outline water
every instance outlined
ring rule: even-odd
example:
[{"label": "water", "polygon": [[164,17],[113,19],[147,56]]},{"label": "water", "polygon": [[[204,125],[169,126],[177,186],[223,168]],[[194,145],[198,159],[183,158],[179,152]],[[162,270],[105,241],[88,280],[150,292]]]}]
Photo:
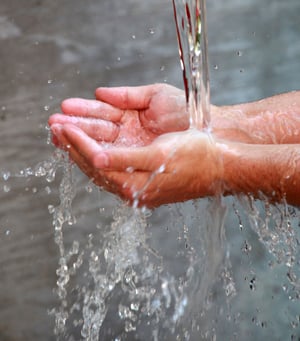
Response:
[{"label": "water", "polygon": [[[82,297],[70,303],[68,289],[72,266],[68,264],[69,260],[64,246],[63,227],[73,217],[70,213],[73,194],[71,175],[68,167],[60,187],[60,205],[53,210],[56,241],[60,251],[60,259],[57,274],[58,295],[61,302],[60,308],[53,311],[56,319],[55,333],[59,339],[66,339],[68,332],[68,324],[72,317],[73,305],[83,316],[76,320],[76,326],[81,327],[81,336],[86,340],[98,340],[101,329],[110,308],[111,298],[120,290],[122,295],[118,304],[118,316],[123,327],[117,337],[123,339],[136,339],[141,331],[149,330],[151,325],[153,339],[172,337],[189,339],[200,326],[201,316],[210,305],[207,301],[207,295],[220,271],[224,256],[223,248],[224,236],[223,226],[226,209],[219,197],[210,202],[194,202],[192,212],[186,213],[180,206],[176,208],[180,215],[179,230],[184,229],[181,238],[185,246],[179,253],[185,274],[178,276],[171,273],[159,252],[148,245],[147,224],[147,211],[136,209],[137,205],[131,208],[121,206],[114,213],[114,219],[107,232],[102,231],[103,242],[95,244],[96,234],[92,234],[85,251],[89,272],[85,275],[86,283],[76,288]],[[206,45],[206,41],[205,18],[205,3],[196,2],[185,5],[185,22],[188,28],[178,26],[179,17],[178,13],[182,12],[182,5],[174,4],[178,36],[186,90],[188,109],[191,114],[191,128],[203,128],[209,125],[209,84]],[[234,285],[230,272],[230,263],[224,264],[222,274],[227,296],[234,296]],[[193,329],[186,328],[187,321],[192,321]],[[186,52],[185,39],[189,42],[188,53]],[[189,240],[193,230],[194,241]],[[81,255],[80,264],[86,260]],[[192,27],[194,20],[198,25]],[[170,224],[175,224],[174,218]],[[207,336],[212,332],[207,330]]]},{"label": "water", "polygon": [[[75,240],[70,248],[66,248],[64,238],[66,226],[75,224],[71,211],[71,204],[74,197],[74,187],[72,183],[72,172],[63,155],[59,163],[64,169],[60,190],[60,204],[56,207],[51,207],[50,211],[53,215],[53,223],[55,230],[55,241],[59,249],[59,267],[57,271],[57,294],[61,302],[58,308],[53,309],[50,313],[55,316],[55,334],[59,340],[72,339],[69,330],[72,325],[79,329],[84,340],[98,340],[104,332],[105,338],[136,339],[142,333],[149,340],[151,330],[153,338],[159,340],[166,337],[181,337],[193,334],[193,330],[188,330],[185,326],[188,321],[193,321],[194,329],[199,328],[200,312],[210,306],[206,301],[207,293],[217,274],[223,258],[223,223],[224,211],[221,215],[211,214],[222,207],[214,201],[208,205],[204,202],[195,202],[191,210],[179,205],[174,208],[170,208],[170,231],[177,240],[177,251],[171,256],[182,264],[181,275],[176,274],[160,252],[151,247],[148,219],[151,213],[121,205],[115,209],[112,223],[107,226],[97,225],[97,230],[88,236],[86,244],[81,246]],[[108,314],[114,314],[114,321],[119,319],[120,331],[101,329]],[[222,276],[225,286],[233,285],[228,268],[224,266]],[[75,283],[83,275],[84,283],[77,283],[75,298],[72,293],[72,277],[76,278]],[[199,222],[199,212],[203,221]],[[82,268],[87,269],[80,275]],[[176,214],[177,220],[171,219]],[[229,296],[234,292],[230,290]]]},{"label": "water", "polygon": [[[51,159],[39,163],[34,167],[28,167],[14,174],[8,171],[2,172],[2,178],[6,183],[15,178],[27,179],[33,177],[44,178],[49,185],[54,181],[57,173],[62,170],[59,194],[60,202],[57,206],[48,205],[49,212],[53,217],[55,242],[59,250],[59,266],[57,270],[57,287],[56,291],[61,304],[48,312],[55,317],[55,333],[58,340],[69,340],[78,339],[76,329],[84,340],[112,339],[119,340],[151,339],[156,340],[176,338],[180,340],[219,339],[222,332],[220,321],[225,320],[227,327],[226,335],[234,335],[234,330],[246,330],[242,313],[244,308],[231,306],[237,295],[247,295],[239,283],[234,280],[237,274],[232,272],[231,257],[225,246],[224,216],[226,208],[217,201],[195,201],[192,206],[180,204],[169,207],[168,225],[165,227],[170,239],[177,239],[176,247],[171,250],[170,257],[181,264],[180,273],[176,272],[164,255],[165,250],[156,250],[151,245],[151,225],[148,220],[153,212],[128,208],[120,203],[114,211],[112,222],[106,225],[99,222],[92,233],[87,235],[86,243],[80,243],[74,239],[70,245],[66,245],[66,234],[78,223],[72,212],[72,204],[76,196],[73,169],[65,153],[56,150]],[[276,276],[281,273],[282,278],[279,282],[280,290],[286,294],[290,302],[290,311],[282,314],[283,321],[288,320],[293,331],[299,324],[299,314],[297,309],[300,292],[299,269],[299,237],[297,230],[299,216],[296,210],[283,204],[274,206],[265,201],[258,202],[249,197],[243,197],[226,205],[234,209],[240,231],[245,233],[248,228],[258,235],[260,241],[270,255],[268,266]],[[248,290],[255,295],[265,295],[262,284],[265,270],[258,267],[243,275],[248,285]],[[263,303],[252,319],[252,323],[263,330],[270,328],[269,321],[263,318],[265,308]],[[252,242],[248,235],[241,248],[238,258],[243,253],[253,262],[259,251],[251,246]],[[103,329],[108,319],[113,319],[114,329]],[[88,182],[88,193],[92,193],[98,189]],[[218,293],[218,299],[214,298],[215,289],[223,291]],[[98,214],[103,215],[102,208]],[[276,290],[273,293],[275,301]]]},{"label": "water", "polygon": [[[66,330],[64,340],[80,340],[84,322],[97,316],[91,301],[100,302],[99,298],[94,297],[94,261],[104,252],[103,239],[113,240],[109,233],[114,222],[122,212],[110,213],[121,204],[114,198],[96,189],[72,167],[72,175],[67,172],[63,174],[65,163],[57,170],[54,182],[48,182],[43,174],[45,170],[27,166],[51,157],[52,149],[45,144],[46,136],[44,128],[49,113],[58,110],[60,99],[75,95],[88,97],[97,85],[142,84],[167,80],[173,84],[182,85],[170,2],[133,0],[117,1],[62,1],[57,5],[47,0],[40,6],[34,1],[29,0],[27,8],[20,8],[18,2],[3,0],[0,5],[3,9],[0,20],[3,64],[5,68],[1,90],[1,142],[6,147],[1,149],[1,213],[0,217],[1,301],[0,338],[4,340],[53,340],[55,316],[46,313],[54,307],[59,313],[61,304],[51,292],[59,278],[59,246],[54,243],[53,210],[59,206],[59,184],[63,176],[69,177],[77,191],[72,203],[72,211],[77,219],[63,225],[65,255],[70,273],[67,287],[67,306],[60,310],[69,314],[65,325],[62,313],[62,327]],[[265,203],[244,198],[241,202],[227,198],[226,203],[228,213],[225,220],[226,239],[221,238],[225,251],[224,262],[214,279],[205,303],[207,310],[199,310],[199,319],[191,319],[181,325],[181,338],[193,340],[224,339],[249,340],[258,339],[295,340],[299,338],[299,309],[297,273],[299,258],[297,250],[299,211],[289,206],[268,207]],[[294,43],[299,35],[299,0],[259,2],[230,0],[222,3],[212,0],[207,3],[209,12],[210,57],[211,65],[217,65],[211,71],[211,86],[213,102],[220,104],[247,101],[300,87],[296,71],[299,67],[299,44]],[[157,209],[147,220],[145,230],[151,261],[161,274],[160,259],[163,259],[166,281],[157,282],[158,292],[163,293],[165,303],[178,301],[177,309],[171,309],[168,317],[171,327],[159,328],[139,311],[143,306],[122,295],[131,274],[119,281],[106,303],[106,317],[100,329],[100,340],[168,339],[173,341],[179,332],[171,333],[172,324],[185,309],[186,299],[181,294],[181,285],[191,262],[184,256],[188,252],[195,260],[201,252],[200,246],[196,254],[193,248],[199,246],[199,216],[206,217],[206,203],[202,202],[197,207],[190,203]],[[196,276],[204,271],[200,263],[195,263]],[[159,300],[153,300],[152,310],[158,306]],[[100,263],[105,273],[105,257]],[[146,293],[155,295],[148,286]],[[166,319],[157,317],[161,325]],[[136,331],[125,332],[136,326]]]},{"label": "water", "polygon": [[183,74],[183,80],[185,91],[188,110],[190,117],[190,127],[198,129],[208,128],[210,123],[209,74],[207,43],[206,4],[206,0],[173,0],[173,5],[179,49],[179,52]]}]

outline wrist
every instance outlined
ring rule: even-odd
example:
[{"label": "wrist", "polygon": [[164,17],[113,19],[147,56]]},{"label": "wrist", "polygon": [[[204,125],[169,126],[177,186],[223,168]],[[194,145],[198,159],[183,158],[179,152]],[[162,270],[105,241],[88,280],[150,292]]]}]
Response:
[{"label": "wrist", "polygon": [[295,171],[295,165],[290,164],[290,147],[287,145],[276,146],[272,145],[264,145],[227,142],[218,142],[218,148],[223,161],[223,175],[222,182],[224,195],[250,194],[257,198],[267,198],[272,202],[279,202],[285,198],[291,203],[295,202],[294,198],[296,195],[290,182],[296,181],[293,175]]},{"label": "wrist", "polygon": [[229,141],[234,141],[246,143],[255,143],[251,129],[251,123],[248,117],[243,105],[224,106],[220,107],[211,105],[211,125],[212,131],[215,136],[220,139],[225,139]]},{"label": "wrist", "polygon": [[239,157],[239,152],[235,150],[233,143],[226,141],[220,140],[216,142],[216,147],[218,151],[219,159],[222,163],[222,166],[220,168],[219,180],[222,194],[227,195],[233,195],[235,192],[236,186],[233,180],[232,176],[237,158]]}]

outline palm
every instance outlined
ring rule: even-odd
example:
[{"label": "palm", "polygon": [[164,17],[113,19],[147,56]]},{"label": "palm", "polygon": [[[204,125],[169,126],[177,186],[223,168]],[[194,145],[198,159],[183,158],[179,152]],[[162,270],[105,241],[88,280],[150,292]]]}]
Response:
[{"label": "palm", "polygon": [[[54,134],[59,138],[60,145],[67,150],[72,160],[80,167],[82,171],[98,185],[119,196],[132,204],[136,203],[140,206],[155,207],[160,205],[215,194],[218,190],[218,184],[217,180],[220,176],[221,166],[216,146],[207,134],[194,130],[164,134],[157,138],[150,144],[133,148],[132,146],[116,145],[106,148],[88,136],[80,129],[73,125],[67,125],[58,130],[56,124],[52,128]],[[195,157],[195,150],[199,151]]]},{"label": "palm", "polygon": [[50,126],[54,124],[62,124],[60,125],[73,124],[80,128],[89,136],[99,142],[108,142],[117,145],[132,145],[137,146],[146,145],[152,142],[158,135],[169,132],[184,130],[188,128],[188,119],[185,108],[185,99],[182,91],[169,85],[163,84],[157,84],[148,86],[125,88],[100,88],[96,90],[96,100],[72,99],[68,99],[62,103],[62,108],[63,114],[56,114],[51,116],[49,120]]},{"label": "palm", "polygon": [[[52,115],[49,120],[56,145],[66,149],[75,163],[80,167],[83,172],[97,184],[127,200],[134,202],[138,194],[139,205],[155,206],[169,202],[174,202],[199,196],[211,194],[211,186],[215,179],[216,167],[214,172],[208,171],[208,164],[218,164],[209,160],[213,146],[205,134],[198,133],[194,135],[191,131],[179,132],[188,128],[188,118],[185,108],[185,100],[183,92],[171,86],[162,84],[133,88],[100,88],[96,90],[96,100],[70,99],[63,102],[62,107],[63,114]],[[193,149],[200,150],[197,158],[193,157]],[[200,181],[201,186],[194,182],[197,177]],[[198,176],[194,176],[195,169],[199,170]],[[108,142],[110,149],[106,146]]]}]

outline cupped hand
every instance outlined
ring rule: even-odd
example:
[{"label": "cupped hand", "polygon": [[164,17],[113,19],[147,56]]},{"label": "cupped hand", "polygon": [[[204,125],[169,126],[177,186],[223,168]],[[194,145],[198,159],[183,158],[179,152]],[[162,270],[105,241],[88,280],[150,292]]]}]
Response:
[{"label": "cupped hand", "polygon": [[[84,131],[90,137],[99,142],[106,142],[118,144],[135,145],[143,145],[151,143],[153,139],[161,134],[170,132],[186,130],[189,125],[189,121],[186,109],[184,93],[180,90],[172,86],[165,84],[156,84],[152,85],[135,87],[101,88],[96,89],[96,100],[91,100],[76,98],[71,98],[64,101],[61,106],[63,114],[54,114],[49,119],[50,128],[53,124],[71,124],[75,125]],[[54,137],[54,143],[57,144],[57,142]]]},{"label": "cupped hand", "polygon": [[[100,88],[96,89],[96,100],[87,100],[75,98],[66,100],[62,103],[62,114],[54,114],[49,119],[49,124],[53,133],[53,140],[56,145],[68,151],[70,156],[86,175],[92,179],[95,183],[109,191],[115,193],[130,203],[136,203],[140,206],[156,207],[162,204],[187,200],[193,198],[215,194],[220,176],[221,163],[214,144],[210,136],[206,133],[195,130],[187,130],[189,123],[186,107],[184,92],[174,87],[163,83],[138,87]],[[219,114],[216,106],[212,108],[213,118]],[[221,137],[227,137],[221,128]]]},{"label": "cupped hand", "polygon": [[82,171],[98,185],[119,196],[131,204],[139,206],[155,207],[164,204],[177,202],[200,197],[214,195],[220,190],[220,180],[222,176],[222,162],[216,145],[208,134],[193,130],[165,134],[157,138],[149,144],[141,146],[107,146],[99,143],[89,136],[81,129],[74,125],[68,124],[63,125],[54,124],[51,129],[61,146],[67,150],[72,160],[80,167]]},{"label": "cupped hand", "polygon": [[[140,145],[150,142],[159,135],[170,132],[186,130],[189,126],[189,122],[184,91],[167,84],[154,84],[144,86],[126,87],[98,88],[95,93],[97,99],[91,100],[76,98],[71,98],[62,102],[62,114],[54,114],[49,119],[49,126],[55,123],[62,124],[74,124],[83,130],[92,138],[100,142],[136,144]],[[251,126],[242,106],[232,106],[218,107],[211,104],[211,129],[216,137],[232,141],[248,143],[262,143],[261,139],[257,142],[251,131]],[[54,137],[53,142],[57,144]]]}]

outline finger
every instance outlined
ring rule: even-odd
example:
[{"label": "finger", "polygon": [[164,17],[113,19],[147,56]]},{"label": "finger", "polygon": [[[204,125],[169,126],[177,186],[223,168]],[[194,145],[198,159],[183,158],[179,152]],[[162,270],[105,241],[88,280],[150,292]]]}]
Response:
[{"label": "finger", "polygon": [[120,87],[106,88],[104,87],[96,89],[95,95],[98,100],[103,101],[124,110],[131,109],[139,110],[140,109],[145,109],[149,106],[151,99],[155,93],[159,92],[162,86],[161,84],[155,84],[153,85],[142,86],[134,87]]},{"label": "finger", "polygon": [[[153,171],[130,171],[127,169],[119,171],[114,169],[112,170],[101,170],[95,167],[91,164],[92,154],[89,149],[85,154],[84,149],[78,149],[78,143],[87,141],[82,132],[76,127],[68,126],[68,130],[57,124],[51,127],[52,131],[56,135],[60,142],[61,147],[67,151],[70,157],[86,175],[92,179],[97,185],[102,187],[109,191],[118,195],[123,199],[127,201],[131,204],[138,204],[138,206],[144,206],[152,207],[157,206],[159,194],[159,184],[157,187],[157,180],[152,184],[153,180],[161,176],[161,174],[157,174],[152,178]],[[124,167],[124,163],[129,162],[131,165],[130,157],[125,159],[114,158],[109,160],[113,160],[113,164],[122,163],[122,167]],[[98,150],[102,148],[89,144],[89,146]],[[72,144],[74,140],[76,144]],[[119,153],[118,156],[123,155]],[[73,138],[67,138],[71,136]]]},{"label": "finger", "polygon": [[166,200],[165,190],[161,194],[161,186],[166,176],[165,174],[157,174],[153,177],[153,173],[145,172],[142,171],[129,174],[125,172],[112,172],[104,172],[105,179],[108,184],[114,184],[114,188],[113,190],[108,187],[106,187],[109,191],[113,192],[129,203],[131,205],[136,205],[139,207],[143,207],[154,208],[171,200],[174,201],[180,201],[173,192],[175,191],[171,188],[168,192],[168,200]]},{"label": "finger", "polygon": [[52,133],[52,140],[55,145],[60,148],[65,149],[67,148],[67,144],[66,140],[63,135],[62,130],[62,125],[61,125],[57,123],[53,123],[50,127],[50,129]]},{"label": "finger", "polygon": [[59,114],[55,114],[49,117],[48,122],[50,126],[54,124],[64,125],[67,124],[71,124],[75,125],[85,132],[89,136],[97,141],[114,142],[118,136],[119,131],[119,127],[114,123],[107,121],[99,119],[91,118],[86,118],[75,116],[70,116]]},{"label": "finger", "polygon": [[82,130],[75,126],[71,125],[65,125],[63,128],[63,133],[69,142],[83,155],[88,159],[90,164],[99,169],[126,171],[130,172],[136,170],[153,171],[160,166],[158,163],[159,158],[151,156],[157,151],[154,145],[151,150],[148,146],[144,147],[115,147],[105,148],[100,146],[97,142],[86,135]]},{"label": "finger", "polygon": [[[125,171],[129,173],[134,172],[140,171],[147,172],[153,172],[157,170],[161,165],[158,160],[162,159],[156,155],[157,151],[152,149],[147,146],[142,147],[115,147],[109,148],[103,151],[105,155],[106,164],[106,168],[112,170]],[[95,165],[101,167],[102,165],[103,156],[101,155],[99,159],[95,156]]]},{"label": "finger", "polygon": [[77,165],[87,176],[93,180],[97,179],[97,185],[105,187],[105,180],[100,171],[96,169],[89,164],[89,160],[77,150],[67,138],[63,132],[63,128],[60,124],[56,124],[50,127],[55,137],[59,142],[58,147],[68,152],[70,159],[77,164]]},{"label": "finger", "polygon": [[75,125],[71,124],[66,124],[61,127],[61,133],[66,141],[68,141],[80,154],[86,158],[91,165],[93,165],[93,161],[95,156],[102,152],[104,148],[97,142],[86,134],[85,132]]},{"label": "finger", "polygon": [[93,139],[88,136],[84,131],[74,125],[68,124],[64,125],[55,124],[51,126],[51,129],[56,138],[59,142],[59,146],[63,149],[70,153],[75,151],[85,159],[85,162],[91,165],[91,168],[95,168],[93,164],[94,157],[101,152],[103,148]]},{"label": "finger", "polygon": [[78,98],[70,98],[63,101],[61,105],[62,110],[64,114],[73,116],[77,116],[98,118],[115,122],[119,121],[122,118],[123,110],[116,108],[109,104],[96,100],[90,100]]},{"label": "finger", "polygon": [[55,124],[54,130],[60,141],[60,147],[67,151],[71,160],[76,163],[79,168],[91,179],[93,180],[95,184],[109,191],[118,195],[123,199],[132,202],[136,199],[137,195],[149,177],[149,172],[141,172],[133,173],[125,171],[103,171],[95,167],[91,162],[90,154],[83,154],[82,151],[79,151],[77,146],[72,144],[72,143],[63,132],[63,127]]}]

